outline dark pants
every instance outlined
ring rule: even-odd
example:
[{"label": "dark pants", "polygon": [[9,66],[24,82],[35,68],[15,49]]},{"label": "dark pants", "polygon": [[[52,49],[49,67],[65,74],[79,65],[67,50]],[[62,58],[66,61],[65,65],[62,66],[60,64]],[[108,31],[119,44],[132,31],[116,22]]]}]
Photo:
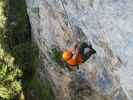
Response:
[{"label": "dark pants", "polygon": [[[84,42],[80,44],[80,51],[83,56],[84,61],[88,60],[89,59],[91,55],[96,53],[97,52],[93,49],[91,44],[89,45],[85,42]],[[86,52],[85,51],[86,48],[90,49]]]}]

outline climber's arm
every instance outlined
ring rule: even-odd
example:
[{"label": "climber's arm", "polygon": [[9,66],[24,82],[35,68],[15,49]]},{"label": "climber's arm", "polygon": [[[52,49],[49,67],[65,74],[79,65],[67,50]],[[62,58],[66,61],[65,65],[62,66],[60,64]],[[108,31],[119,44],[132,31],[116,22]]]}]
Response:
[{"label": "climber's arm", "polygon": [[78,42],[74,45],[73,58],[76,59],[77,55],[78,55],[80,46],[79,47],[79,42]]}]

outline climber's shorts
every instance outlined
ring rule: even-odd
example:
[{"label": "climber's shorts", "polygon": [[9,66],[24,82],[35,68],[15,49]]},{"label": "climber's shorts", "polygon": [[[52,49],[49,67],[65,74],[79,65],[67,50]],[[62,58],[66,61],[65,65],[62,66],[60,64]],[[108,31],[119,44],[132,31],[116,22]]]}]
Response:
[{"label": "climber's shorts", "polygon": [[97,52],[93,49],[91,44],[88,45],[86,42],[84,42],[80,44],[80,51],[83,56],[84,61],[88,60],[92,54],[96,53]]}]

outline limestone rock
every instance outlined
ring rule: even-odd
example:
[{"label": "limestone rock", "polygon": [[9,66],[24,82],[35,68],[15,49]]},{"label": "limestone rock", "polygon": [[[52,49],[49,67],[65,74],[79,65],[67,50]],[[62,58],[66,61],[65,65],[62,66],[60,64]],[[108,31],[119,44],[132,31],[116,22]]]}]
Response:
[{"label": "limestone rock", "polygon": [[[38,67],[38,72],[40,75],[40,77],[44,82],[46,77],[54,82],[53,89],[57,100],[133,100],[133,86],[132,88],[133,80],[133,60],[132,62],[133,56],[133,5],[133,0],[27,0],[27,10],[30,18],[30,22],[32,27],[32,34],[33,40],[38,46],[40,50],[40,56],[43,62],[42,68]],[[80,39],[82,41],[87,41],[93,45],[97,52],[95,56],[91,57],[85,64],[80,65],[80,69],[73,72],[66,71],[61,65],[53,63],[55,62],[51,59],[52,53],[52,49],[57,48],[63,51],[64,50],[69,47],[74,43],[76,39]]]}]

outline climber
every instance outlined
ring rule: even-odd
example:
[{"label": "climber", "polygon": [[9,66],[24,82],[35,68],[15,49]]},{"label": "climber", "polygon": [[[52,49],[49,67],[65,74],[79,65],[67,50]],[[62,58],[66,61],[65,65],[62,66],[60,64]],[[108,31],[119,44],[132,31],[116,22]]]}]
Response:
[{"label": "climber", "polygon": [[85,42],[80,43],[82,42],[77,42],[74,46],[74,48],[70,48],[65,51],[64,50],[62,57],[63,55],[63,59],[67,64],[68,66],[67,67],[71,70],[79,69],[79,65],[83,63],[91,57],[91,55],[96,53],[97,52],[93,49],[91,44],[89,45]]}]

